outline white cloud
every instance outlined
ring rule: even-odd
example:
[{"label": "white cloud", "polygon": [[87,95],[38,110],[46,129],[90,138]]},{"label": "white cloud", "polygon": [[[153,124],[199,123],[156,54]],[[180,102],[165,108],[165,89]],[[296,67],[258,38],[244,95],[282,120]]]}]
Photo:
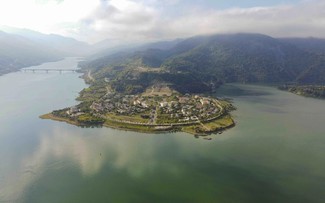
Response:
[{"label": "white cloud", "polygon": [[92,41],[97,41],[101,39],[108,38],[122,40],[134,40],[138,38],[143,38],[142,34],[151,30],[159,16],[158,11],[152,7],[147,6],[141,3],[136,3],[132,1],[128,0],[113,0],[104,2],[95,9],[90,15],[85,18],[81,20],[83,31],[89,33],[89,39]]},{"label": "white cloud", "polygon": [[65,23],[72,23],[76,24],[82,18],[86,16],[97,6],[98,6],[99,2],[90,0],[85,0],[81,1],[77,0],[67,0],[63,1],[53,0],[49,1],[41,0],[36,1],[34,0],[11,0],[9,1],[1,2],[0,7],[0,24],[5,25],[17,27],[24,27],[45,32],[54,32],[53,28],[57,28],[57,25]]},{"label": "white cloud", "polygon": [[29,28],[41,31],[58,33],[72,36],[84,40],[92,42],[103,40],[107,38],[113,40],[126,43],[143,41],[168,39],[180,37],[186,37],[201,34],[236,32],[255,32],[267,34],[274,36],[299,36],[304,37],[308,36],[325,37],[325,2],[321,0],[303,0],[299,3],[294,5],[285,5],[269,7],[235,8],[220,10],[213,8],[204,7],[204,1],[198,8],[192,5],[188,5],[184,7],[180,6],[185,1],[177,0],[98,0],[69,0],[59,1],[55,0],[47,1],[38,0],[36,3],[32,0],[12,0],[0,6],[0,24]]},{"label": "white cloud", "polygon": [[[111,12],[105,11],[103,6],[87,18],[87,22],[91,22],[91,27],[87,27],[89,36],[92,41],[107,38],[115,39],[121,41],[131,41],[152,40],[169,39],[179,37],[187,37],[200,34],[222,33],[235,32],[255,32],[272,35],[276,37],[285,36],[299,36],[304,37],[308,36],[325,37],[325,16],[324,12],[325,7],[325,3],[319,0],[304,1],[296,5],[285,5],[269,7],[235,8],[224,10],[218,10],[214,8],[193,8],[189,10],[180,10],[179,15],[170,15],[167,8],[162,8],[158,6],[162,4],[154,0],[150,0],[140,2],[125,0],[121,0],[119,5],[112,1],[107,4],[111,7]],[[92,32],[92,29],[97,32]]]}]

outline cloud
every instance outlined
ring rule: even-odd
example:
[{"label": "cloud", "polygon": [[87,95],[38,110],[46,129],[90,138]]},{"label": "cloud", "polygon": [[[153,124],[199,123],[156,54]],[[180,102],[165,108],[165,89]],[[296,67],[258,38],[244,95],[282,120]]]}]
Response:
[{"label": "cloud", "polygon": [[18,0],[11,0],[9,1],[1,2],[0,11],[0,25],[6,25],[14,27],[27,28],[47,33],[53,32],[54,33],[60,33],[64,31],[59,25],[63,24],[67,25],[68,24],[74,25],[74,27],[78,26],[78,22],[87,15],[98,5],[98,1],[88,0],[84,0],[82,1],[76,0],[26,0],[22,1]]},{"label": "cloud", "polygon": [[234,8],[225,10],[199,10],[180,17],[174,20],[170,19],[166,27],[166,33],[169,33],[170,37],[175,33],[184,37],[199,34],[221,33],[234,32],[255,32],[267,34],[274,36],[310,36],[325,37],[324,33],[325,29],[324,23],[325,15],[323,11],[325,7],[324,3],[320,1],[309,1],[297,5],[293,5],[269,7],[238,8]]},{"label": "cloud", "polygon": [[131,42],[150,41],[169,39],[205,34],[218,33],[241,32],[254,32],[266,34],[278,37],[292,36],[305,37],[310,36],[321,37],[325,37],[325,16],[324,12],[325,7],[325,3],[320,0],[307,0],[294,5],[284,5],[268,7],[234,8],[219,10],[215,8],[189,6],[179,7],[182,1],[178,1],[166,0],[162,1],[150,0],[134,1],[130,0],[112,0],[110,1],[104,1],[88,16],[80,21],[82,27],[81,32],[87,33],[87,39],[94,42],[107,38],[113,40],[127,43]]},{"label": "cloud", "polygon": [[108,38],[114,43],[123,43],[152,41],[186,37],[203,34],[237,32],[255,32],[270,35],[276,37],[283,37],[290,36],[305,37],[312,36],[325,38],[325,2],[321,0],[301,0],[300,3],[280,5],[253,7],[230,7],[228,4],[227,9],[220,9],[217,5],[207,1],[163,0],[69,0],[40,0],[36,1],[32,0],[21,1],[13,0],[0,7],[0,24],[31,28],[39,31],[56,33],[66,35],[90,42],[97,42]]},{"label": "cloud", "polygon": [[112,0],[110,1],[104,1],[88,16],[80,21],[80,23],[83,29],[82,31],[90,34],[89,38],[92,41],[97,41],[100,39],[108,38],[122,40],[133,40],[140,37],[141,39],[141,35],[146,32],[150,32],[155,22],[159,16],[156,9],[152,7],[147,6],[143,4],[127,0]]}]

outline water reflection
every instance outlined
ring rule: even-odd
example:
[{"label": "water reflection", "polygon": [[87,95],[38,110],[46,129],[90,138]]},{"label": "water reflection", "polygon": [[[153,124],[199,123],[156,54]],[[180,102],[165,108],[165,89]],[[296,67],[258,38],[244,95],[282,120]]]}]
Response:
[{"label": "water reflection", "polygon": [[[28,196],[37,196],[34,191],[39,191],[43,181],[50,185],[55,184],[59,181],[63,181],[60,174],[81,174],[76,177],[66,177],[65,182],[72,185],[79,180],[100,177],[104,178],[109,173],[123,173],[129,179],[143,180],[150,176],[156,177],[160,173],[168,178],[183,176],[188,164],[181,163],[185,160],[191,164],[194,163],[196,159],[205,157],[204,159],[208,158],[213,143],[208,141],[194,139],[191,135],[183,134],[168,134],[152,135],[121,131],[103,128],[104,129],[84,129],[67,125],[62,123],[52,123],[54,126],[43,129],[38,135],[39,139],[34,150],[21,156],[19,164],[15,167],[11,166],[11,172],[6,173],[6,181],[1,181],[1,199],[18,201],[19,197],[23,201],[31,201]],[[200,148],[205,145],[207,148]],[[219,137],[227,137],[225,135]]]},{"label": "water reflection", "polygon": [[[35,74],[38,79],[24,78],[17,74],[0,81],[0,85],[16,78],[18,83],[0,90],[2,98],[0,105],[8,108],[0,108],[0,121],[4,125],[0,130],[0,202],[165,202],[322,202],[325,179],[323,156],[325,147],[323,122],[325,113],[323,101],[308,99],[267,87],[247,86],[237,86],[245,92],[232,96],[238,109],[234,114],[237,123],[236,127],[220,135],[213,136],[213,140],[194,139],[193,136],[184,133],[166,134],[145,134],[115,130],[107,128],[80,128],[63,123],[38,119],[38,115],[45,113],[53,109],[67,106],[67,102],[74,105],[74,93],[83,88],[82,81],[74,80],[64,74],[59,77]],[[26,91],[27,84],[32,88],[41,90],[42,94]],[[76,84],[68,91],[67,85]],[[19,93],[13,96],[12,92]]]},{"label": "water reflection", "polygon": [[272,95],[272,92],[268,91],[268,89],[267,87],[252,85],[237,84],[233,83],[235,84],[227,84],[216,90],[218,91],[216,92],[218,96],[230,96],[228,97],[234,96],[238,97],[239,96],[253,96],[253,97],[257,96],[261,96]]},{"label": "water reflection", "polygon": [[[280,186],[275,174],[287,174],[292,169],[291,164],[277,155],[284,151],[282,147],[288,144],[273,140],[267,144],[263,139],[255,140],[251,136],[249,141],[246,137],[235,137],[237,132],[229,131],[212,141],[198,140],[184,134],[172,134],[150,135],[106,129],[83,129],[62,124],[58,124],[40,133],[40,143],[34,152],[22,159],[19,171],[11,181],[6,189],[16,196],[20,193],[22,202],[57,202],[61,200],[54,195],[56,191],[62,193],[62,183],[74,192],[70,194],[61,194],[61,198],[76,201],[81,197],[98,196],[96,200],[103,203],[109,195],[109,200],[119,202],[124,199],[125,201],[142,202],[149,199],[153,201],[173,199],[179,202],[213,202],[217,201],[264,202],[278,202],[284,199],[294,202],[299,199],[310,200],[302,196],[296,198],[291,196]],[[89,191],[83,194],[79,192],[89,187],[96,188],[95,191]],[[278,146],[278,150],[271,150],[265,146],[270,145]],[[290,150],[286,149],[287,153],[286,157],[292,157]],[[139,195],[137,201],[133,201],[133,196]],[[291,177],[293,182],[297,180],[296,177]],[[301,171],[294,170],[298,175]]]}]

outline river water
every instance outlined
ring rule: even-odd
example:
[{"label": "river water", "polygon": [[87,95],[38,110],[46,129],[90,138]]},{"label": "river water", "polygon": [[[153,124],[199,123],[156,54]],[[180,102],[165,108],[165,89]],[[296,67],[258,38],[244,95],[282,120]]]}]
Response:
[{"label": "river water", "polygon": [[[86,86],[78,73],[18,72],[0,76],[0,202],[88,202],[237,202],[283,202],[287,203],[312,202],[325,202],[325,100],[300,97],[290,93],[280,91],[272,87],[232,84],[224,86],[216,95],[231,97],[238,110],[232,113],[238,125],[220,135],[213,135],[211,142],[185,133],[148,134],[123,131],[106,128],[82,128],[59,122],[39,119],[39,115],[61,108],[76,104],[75,98],[80,90]],[[76,67],[78,58],[68,58],[63,61],[45,64],[37,68],[57,67],[71,69]]]}]

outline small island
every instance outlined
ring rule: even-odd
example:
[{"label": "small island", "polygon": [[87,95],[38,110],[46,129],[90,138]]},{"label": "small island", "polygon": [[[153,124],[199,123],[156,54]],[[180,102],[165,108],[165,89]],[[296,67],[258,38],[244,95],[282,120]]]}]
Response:
[{"label": "small island", "polygon": [[[156,85],[147,89],[144,93],[140,94],[129,95],[117,93],[107,89],[106,94],[94,101],[84,101],[75,106],[55,111],[41,116],[44,119],[49,119],[66,122],[74,125],[90,127],[95,126],[105,126],[113,128],[143,132],[172,132],[181,131],[196,135],[206,135],[219,132],[236,125],[229,113],[236,108],[228,101],[205,96],[186,94],[183,95],[171,89],[166,85]],[[81,91],[81,95],[85,96],[86,91]]]}]

